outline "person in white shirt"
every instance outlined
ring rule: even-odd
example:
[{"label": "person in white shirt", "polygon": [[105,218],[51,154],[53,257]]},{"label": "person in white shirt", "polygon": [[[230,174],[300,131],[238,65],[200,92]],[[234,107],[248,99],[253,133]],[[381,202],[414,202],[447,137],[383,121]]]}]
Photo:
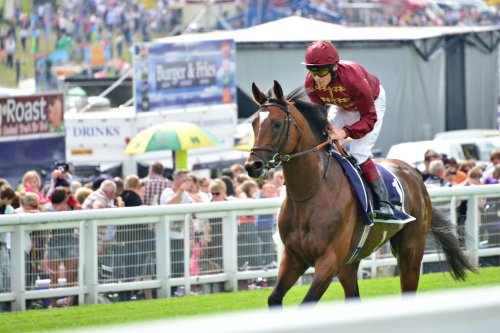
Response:
[{"label": "person in white shirt", "polygon": [[165,188],[161,194],[159,202],[162,205],[168,204],[191,203],[192,201],[189,195],[188,188],[189,190],[190,182],[188,175],[188,171],[184,170],[176,170],[173,174],[173,182],[171,187]]}]

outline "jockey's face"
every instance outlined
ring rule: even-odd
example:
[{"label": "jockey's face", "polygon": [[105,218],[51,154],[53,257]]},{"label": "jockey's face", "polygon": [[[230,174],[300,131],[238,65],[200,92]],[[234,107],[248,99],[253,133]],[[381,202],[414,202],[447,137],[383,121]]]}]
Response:
[{"label": "jockey's face", "polygon": [[316,83],[319,87],[324,88],[331,82],[332,76],[331,78],[331,73],[329,73],[325,76],[321,77],[316,75],[317,76],[313,76],[314,79]]},{"label": "jockey's face", "polygon": [[[334,65],[332,69],[326,75],[322,76],[318,75],[314,75],[315,73],[310,71],[311,75],[319,87],[324,88],[330,84],[331,82],[335,80],[335,74],[337,69],[337,65]],[[331,74],[334,73],[333,75]]]}]

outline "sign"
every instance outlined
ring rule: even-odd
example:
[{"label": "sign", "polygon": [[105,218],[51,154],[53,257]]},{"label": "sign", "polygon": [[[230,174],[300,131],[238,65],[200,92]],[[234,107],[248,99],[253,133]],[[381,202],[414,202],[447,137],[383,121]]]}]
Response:
[{"label": "sign", "polygon": [[236,103],[235,54],[234,40],[216,40],[212,41],[172,43],[140,43],[134,45],[134,99],[136,112],[156,111],[193,106],[201,106]]},{"label": "sign", "polygon": [[63,118],[64,112],[63,94],[44,94],[38,95],[11,97],[4,97],[0,98],[0,138],[15,137],[37,134],[51,134],[52,137],[54,133],[64,135],[64,122]]}]

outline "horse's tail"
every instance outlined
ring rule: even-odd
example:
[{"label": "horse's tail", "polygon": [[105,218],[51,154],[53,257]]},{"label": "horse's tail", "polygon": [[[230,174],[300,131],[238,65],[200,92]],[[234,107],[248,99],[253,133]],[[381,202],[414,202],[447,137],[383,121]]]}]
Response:
[{"label": "horse's tail", "polygon": [[455,280],[465,280],[467,275],[466,271],[468,270],[477,273],[477,269],[468,256],[464,252],[460,246],[460,244],[455,227],[444,214],[434,207],[432,209],[432,220],[430,230],[441,247],[443,252],[450,267],[450,273]]}]

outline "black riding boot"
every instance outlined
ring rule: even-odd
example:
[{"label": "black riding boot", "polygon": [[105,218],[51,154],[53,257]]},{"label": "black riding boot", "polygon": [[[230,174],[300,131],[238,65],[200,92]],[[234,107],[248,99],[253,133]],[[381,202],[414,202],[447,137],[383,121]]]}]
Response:
[{"label": "black riding boot", "polygon": [[374,208],[375,218],[380,219],[388,220],[392,219],[396,219],[393,211],[390,205],[389,206],[389,201],[387,189],[384,182],[382,178],[379,178],[370,183],[372,188],[374,196],[375,207]]}]

